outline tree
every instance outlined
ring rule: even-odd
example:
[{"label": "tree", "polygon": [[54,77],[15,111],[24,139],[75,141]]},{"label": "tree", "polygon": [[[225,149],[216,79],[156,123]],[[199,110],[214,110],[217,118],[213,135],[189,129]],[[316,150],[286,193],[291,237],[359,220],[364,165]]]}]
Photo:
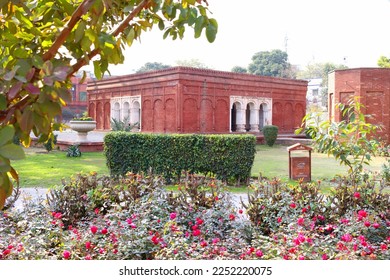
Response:
[{"label": "tree", "polygon": [[135,72],[137,73],[141,73],[158,70],[170,68],[172,66],[164,64],[163,64],[159,62],[148,62],[144,64],[145,65],[141,67]]},{"label": "tree", "polygon": [[288,54],[280,50],[274,50],[270,51],[264,51],[253,54],[252,61],[248,67],[248,72],[252,74],[258,75],[269,76],[277,77],[290,78],[289,72],[292,67],[288,61]]},{"label": "tree", "polygon": [[332,71],[340,69],[345,69],[349,68],[345,65],[340,64],[336,64],[329,62],[325,62],[327,63],[312,63],[308,64],[304,70],[298,72],[297,77],[297,78],[302,79],[306,79],[321,78],[322,80],[321,85],[322,89],[321,93],[322,103],[325,104],[329,104],[327,103],[328,97],[328,74]]},{"label": "tree", "polygon": [[247,73],[247,69],[243,67],[239,66],[234,66],[231,70],[231,72],[238,73]]},{"label": "tree", "polygon": [[124,61],[123,51],[126,46],[131,46],[134,40],[139,40],[142,34],[156,26],[163,32],[163,38],[182,39],[187,27],[193,28],[195,38],[199,38],[204,30],[209,43],[215,40],[218,27],[216,20],[209,17],[209,13],[207,0],[131,0],[127,1],[113,0],[76,0],[72,1],[60,0],[27,0],[23,1],[0,1],[0,75],[0,209],[4,207],[5,199],[12,194],[13,184],[19,180],[17,173],[10,161],[24,157],[24,153],[21,147],[12,143],[14,136],[19,138],[23,146],[27,147],[31,144],[30,132],[34,133],[41,143],[53,138],[53,130],[62,130],[62,125],[54,122],[54,118],[60,115],[63,107],[71,98],[69,91],[71,86],[70,79],[78,70],[89,63],[93,63],[95,76],[99,79],[107,72],[109,64],[118,64]]},{"label": "tree", "polygon": [[348,171],[352,184],[356,184],[360,179],[359,175],[362,173],[364,166],[369,164],[373,157],[377,154],[379,146],[379,142],[374,139],[376,132],[380,130],[381,126],[369,123],[366,119],[370,116],[363,114],[363,105],[359,102],[357,98],[353,98],[346,104],[337,104],[337,107],[346,119],[340,122],[334,122],[330,120],[318,121],[321,119],[308,113],[303,119],[302,127],[296,131],[297,134],[301,133],[303,129],[313,140],[314,148],[320,152],[333,156],[339,163],[348,167]]},{"label": "tree", "polygon": [[177,60],[176,63],[178,66],[182,66],[191,67],[202,69],[211,69],[208,66],[199,60],[197,59],[190,59],[188,60]]},{"label": "tree", "polygon": [[386,56],[381,56],[378,60],[377,65],[382,68],[390,68],[390,58],[384,57]]}]

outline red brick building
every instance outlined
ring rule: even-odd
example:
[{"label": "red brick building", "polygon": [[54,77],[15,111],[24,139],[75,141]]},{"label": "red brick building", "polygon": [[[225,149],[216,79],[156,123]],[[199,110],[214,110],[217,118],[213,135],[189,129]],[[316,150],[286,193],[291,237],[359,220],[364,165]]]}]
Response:
[{"label": "red brick building", "polygon": [[138,123],[140,131],[145,132],[172,133],[214,133],[247,132],[257,133],[266,124],[278,125],[280,133],[291,133],[301,125],[301,120],[305,114],[306,102],[307,81],[277,78],[210,70],[185,67],[177,67],[168,69],[138,74],[109,78],[98,81],[92,81],[88,83],[88,114],[97,121],[97,129],[109,131],[111,118],[128,121],[132,124]]},{"label": "red brick building", "polygon": [[336,109],[335,104],[341,103],[345,103],[350,99],[355,96],[359,97],[359,102],[363,104],[363,113],[372,116],[368,120],[370,123],[383,125],[384,130],[378,133],[378,137],[386,140],[389,144],[390,140],[389,134],[390,132],[390,69],[386,68],[359,68],[355,69],[337,70],[329,74],[328,82],[329,106],[329,119],[336,121],[341,121],[343,118],[339,110]]}]

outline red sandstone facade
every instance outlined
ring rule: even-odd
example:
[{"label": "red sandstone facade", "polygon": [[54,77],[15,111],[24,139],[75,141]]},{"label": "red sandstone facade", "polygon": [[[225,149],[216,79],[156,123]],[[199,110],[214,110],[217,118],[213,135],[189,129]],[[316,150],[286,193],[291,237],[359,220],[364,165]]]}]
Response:
[{"label": "red sandstone facade", "polygon": [[328,87],[329,97],[329,118],[337,122],[342,120],[342,116],[339,110],[337,110],[335,105],[339,103],[347,103],[348,100],[353,97],[359,97],[359,102],[363,104],[363,113],[372,116],[368,120],[370,123],[382,125],[384,129],[378,133],[378,137],[390,143],[390,69],[386,68],[359,68],[357,69],[353,69],[337,70],[329,74],[329,83]]},{"label": "red sandstone facade", "polygon": [[278,126],[280,133],[291,133],[301,125],[301,120],[305,114],[306,102],[307,81],[286,79],[184,67],[177,67],[169,69],[110,78],[99,81],[88,82],[88,114],[97,121],[97,129],[104,130],[110,130],[110,119],[127,120],[130,124],[138,123],[140,131],[145,132],[168,133],[201,133],[258,132],[264,125],[271,124]]}]

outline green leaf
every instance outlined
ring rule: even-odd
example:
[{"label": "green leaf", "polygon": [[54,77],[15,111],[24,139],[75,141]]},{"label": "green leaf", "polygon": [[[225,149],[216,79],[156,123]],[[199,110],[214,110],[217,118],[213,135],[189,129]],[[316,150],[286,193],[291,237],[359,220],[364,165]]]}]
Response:
[{"label": "green leaf", "polygon": [[83,38],[86,27],[86,23],[84,21],[80,21],[75,32],[75,36],[74,41],[76,43],[81,42],[79,41]]},{"label": "green leaf", "polygon": [[206,28],[206,34],[207,40],[211,43],[215,41],[217,32],[218,30],[218,25],[215,19],[211,19],[209,20],[210,22],[209,24]]},{"label": "green leaf", "polygon": [[25,154],[23,149],[21,146],[11,143],[12,144],[7,144],[0,147],[0,155],[4,157],[12,160],[16,160],[25,158]]},{"label": "green leaf", "polygon": [[7,101],[5,95],[0,93],[0,110],[5,110],[7,107]]},{"label": "green leaf", "polygon": [[202,30],[204,26],[204,18],[205,17],[201,16],[197,18],[195,22],[195,38],[199,38],[201,35]]},{"label": "green leaf", "polygon": [[13,126],[11,125],[7,125],[7,126],[0,128],[0,146],[2,146],[13,139],[15,132],[15,130]]},{"label": "green leaf", "polygon": [[94,73],[96,77],[96,78],[100,80],[102,77],[102,72],[100,66],[100,62],[98,61],[93,61],[94,69]]}]

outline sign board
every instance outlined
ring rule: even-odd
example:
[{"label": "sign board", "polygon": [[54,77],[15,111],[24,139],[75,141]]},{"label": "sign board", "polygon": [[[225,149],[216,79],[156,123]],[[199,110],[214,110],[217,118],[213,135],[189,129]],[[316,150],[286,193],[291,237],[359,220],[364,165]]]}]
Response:
[{"label": "sign board", "polygon": [[289,178],[293,180],[298,180],[302,179],[303,181],[307,182],[311,181],[311,152],[312,148],[298,143],[287,148],[289,155]]}]

